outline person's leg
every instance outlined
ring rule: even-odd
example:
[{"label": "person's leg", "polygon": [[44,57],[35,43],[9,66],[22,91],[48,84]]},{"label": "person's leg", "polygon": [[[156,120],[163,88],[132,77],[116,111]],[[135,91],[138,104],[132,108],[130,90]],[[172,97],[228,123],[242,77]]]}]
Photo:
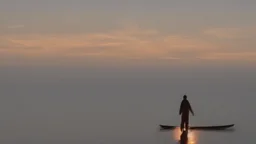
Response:
[{"label": "person's leg", "polygon": [[184,127],[184,123],[182,121],[180,125],[180,130],[182,131]]},{"label": "person's leg", "polygon": [[184,116],[181,116],[181,120],[180,129],[182,132],[184,128],[184,121],[185,123],[184,118]]},{"label": "person's leg", "polygon": [[185,125],[186,128],[186,131],[188,131],[189,125],[189,116],[187,116],[186,119],[185,123],[186,127]]},{"label": "person's leg", "polygon": [[189,121],[185,122],[186,131],[188,131],[188,122]]}]

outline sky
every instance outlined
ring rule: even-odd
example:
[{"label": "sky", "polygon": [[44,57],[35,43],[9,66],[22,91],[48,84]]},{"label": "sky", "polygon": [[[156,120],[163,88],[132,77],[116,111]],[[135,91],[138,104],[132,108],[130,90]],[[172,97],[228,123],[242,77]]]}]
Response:
[{"label": "sky", "polygon": [[128,1],[112,0],[40,0],[36,1],[32,0],[1,0],[0,3],[0,66],[48,65],[83,66],[87,65],[96,66],[102,66],[115,65],[119,66],[132,65],[167,65],[171,64],[180,65],[184,64],[193,65],[220,64],[233,64],[252,65],[256,60],[256,19],[254,15],[256,12],[255,8],[256,4],[255,0],[219,0],[211,1],[197,0],[193,1],[161,0],[156,1],[150,0],[132,0]]},{"label": "sky", "polygon": [[157,124],[179,124],[178,107],[183,94],[187,94],[193,106],[196,116],[192,118],[192,123],[209,125],[218,124],[235,123],[238,130],[231,138],[219,137],[219,135],[200,136],[201,143],[207,143],[225,140],[221,143],[241,143],[247,140],[254,140],[254,128],[246,129],[250,123],[255,122],[256,117],[248,112],[255,109],[256,61],[256,0],[134,0],[6,0],[0,0],[0,130],[0,142],[4,144],[15,143],[55,143],[88,143],[93,144],[104,143],[108,144],[121,143],[144,143],[153,144],[170,139],[170,135],[165,137],[155,132]]}]

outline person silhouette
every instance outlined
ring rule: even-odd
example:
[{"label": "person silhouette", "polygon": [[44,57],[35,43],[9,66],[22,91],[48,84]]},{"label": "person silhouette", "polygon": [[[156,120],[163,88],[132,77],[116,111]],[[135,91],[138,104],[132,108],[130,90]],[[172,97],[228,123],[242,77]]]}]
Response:
[{"label": "person silhouette", "polygon": [[184,124],[187,132],[188,129],[189,121],[189,113],[190,111],[193,115],[194,117],[194,113],[189,101],[187,100],[187,96],[185,95],[184,94],[183,99],[180,106],[179,115],[181,115],[181,121],[180,128],[182,132],[184,129]]}]

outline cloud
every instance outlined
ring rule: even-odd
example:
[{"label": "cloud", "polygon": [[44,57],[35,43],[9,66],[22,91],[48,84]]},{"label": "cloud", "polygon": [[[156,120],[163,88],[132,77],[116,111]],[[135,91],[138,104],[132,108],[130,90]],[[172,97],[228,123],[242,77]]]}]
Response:
[{"label": "cloud", "polygon": [[206,54],[199,57],[198,57],[199,59],[212,60],[232,60],[236,61],[234,60],[243,61],[256,61],[256,51],[254,52],[222,52]]},{"label": "cloud", "polygon": [[101,53],[102,56],[125,58],[126,57],[154,58],[163,57],[167,57],[171,54],[184,54],[184,52],[188,52],[195,53],[202,51],[208,51],[213,48],[213,44],[207,42],[196,38],[176,35],[162,35],[155,30],[145,30],[137,28],[127,28],[114,31],[103,33],[81,34],[63,35],[21,35],[17,36],[9,35],[8,39],[12,44],[21,45],[25,47],[40,47],[40,52],[55,53],[59,55],[85,55],[92,53]]},{"label": "cloud", "polygon": [[180,60],[182,58],[174,57],[162,57],[159,59],[168,60]]},{"label": "cloud", "polygon": [[[5,46],[5,51],[0,51],[0,55],[19,56],[30,57],[39,60],[45,60],[51,58],[64,60],[97,60],[106,61],[111,59],[116,61],[129,60],[148,60],[183,61],[190,61],[197,58],[203,60],[216,59],[226,60],[239,59],[243,60],[248,59],[253,59],[251,54],[246,52],[242,49],[235,54],[232,48],[237,43],[233,43],[226,47],[220,43],[213,42],[211,38],[202,38],[198,36],[192,36],[173,34],[164,34],[157,30],[143,29],[135,26],[98,33],[76,34],[31,34],[9,35],[0,36],[0,41],[6,45],[0,45],[0,49]],[[215,36],[219,38],[224,38],[229,39],[238,38],[242,30],[234,29],[223,29],[218,28],[204,31],[204,34]],[[251,43],[251,47],[256,46]]]},{"label": "cloud", "polygon": [[223,39],[240,39],[249,38],[253,36],[251,35],[255,35],[256,29],[254,28],[213,28],[205,30],[203,32],[205,35],[212,36],[216,38]]}]

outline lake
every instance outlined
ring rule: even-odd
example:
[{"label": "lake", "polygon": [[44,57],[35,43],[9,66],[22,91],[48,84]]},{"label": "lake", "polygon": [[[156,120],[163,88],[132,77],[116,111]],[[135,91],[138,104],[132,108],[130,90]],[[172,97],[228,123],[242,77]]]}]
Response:
[{"label": "lake", "polygon": [[159,124],[179,125],[180,121],[180,117],[178,113],[180,103],[184,94],[187,94],[189,100],[196,115],[190,117],[190,125],[212,125],[235,124],[235,131],[231,132],[217,132],[193,131],[189,133],[190,143],[199,144],[225,144],[229,143],[236,144],[240,144],[246,142],[252,143],[256,142],[253,137],[255,126],[253,125],[256,117],[253,110],[256,110],[255,100],[256,86],[256,80],[255,69],[235,67],[233,68],[222,68],[217,70],[213,68],[207,68],[148,69],[144,68],[136,69],[111,69],[53,68],[49,69],[8,67],[1,70],[0,74],[1,78],[0,86],[0,121],[1,125],[0,132],[0,140],[2,144],[20,143],[29,144],[67,144],[140,144],[144,143],[151,144],[173,144],[177,143],[179,132],[178,130],[165,132],[159,131]]}]

